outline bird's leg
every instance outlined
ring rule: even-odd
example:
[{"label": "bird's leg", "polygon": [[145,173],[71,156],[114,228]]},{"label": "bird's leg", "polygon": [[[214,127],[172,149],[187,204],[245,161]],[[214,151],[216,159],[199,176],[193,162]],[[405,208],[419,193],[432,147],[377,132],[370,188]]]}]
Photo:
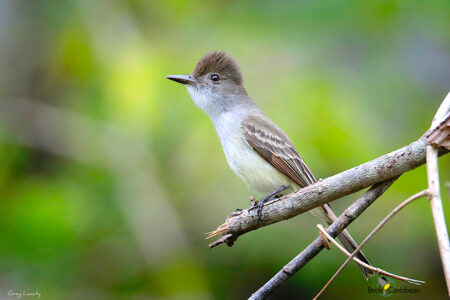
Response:
[{"label": "bird's leg", "polygon": [[282,185],[284,186],[282,186],[278,188],[274,191],[260,200],[258,204],[256,205],[257,211],[258,221],[257,221],[259,224],[262,214],[262,210],[265,202],[269,201],[270,200],[276,196],[278,194],[283,191],[287,189],[289,187]]}]

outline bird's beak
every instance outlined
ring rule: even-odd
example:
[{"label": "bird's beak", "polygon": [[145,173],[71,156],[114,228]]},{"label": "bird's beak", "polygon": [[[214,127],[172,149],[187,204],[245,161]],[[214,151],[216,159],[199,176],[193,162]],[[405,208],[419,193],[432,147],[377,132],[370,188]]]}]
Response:
[{"label": "bird's beak", "polygon": [[197,80],[191,75],[167,75],[166,78],[182,84],[193,84],[197,83]]}]

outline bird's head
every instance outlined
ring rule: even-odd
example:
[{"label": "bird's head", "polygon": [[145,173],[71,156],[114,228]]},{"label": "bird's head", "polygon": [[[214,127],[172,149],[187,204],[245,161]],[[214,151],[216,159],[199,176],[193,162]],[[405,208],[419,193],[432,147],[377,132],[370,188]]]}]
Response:
[{"label": "bird's head", "polygon": [[192,73],[187,75],[169,75],[166,78],[185,85],[194,102],[210,116],[227,110],[236,105],[239,101],[247,96],[243,84],[242,76],[238,65],[235,59],[228,55],[223,51],[214,51],[208,53],[201,58],[196,65]]}]

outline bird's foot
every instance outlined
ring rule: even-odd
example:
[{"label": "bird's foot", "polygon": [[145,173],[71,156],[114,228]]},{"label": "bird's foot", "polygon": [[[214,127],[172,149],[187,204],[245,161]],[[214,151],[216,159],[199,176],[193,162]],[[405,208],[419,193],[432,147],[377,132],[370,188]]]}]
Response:
[{"label": "bird's foot", "polygon": [[251,209],[256,208],[257,210],[257,214],[258,218],[257,222],[259,225],[259,223],[261,219],[263,207],[265,203],[269,201],[280,193],[288,188],[288,187],[283,185],[268,195],[263,198],[252,207]]}]

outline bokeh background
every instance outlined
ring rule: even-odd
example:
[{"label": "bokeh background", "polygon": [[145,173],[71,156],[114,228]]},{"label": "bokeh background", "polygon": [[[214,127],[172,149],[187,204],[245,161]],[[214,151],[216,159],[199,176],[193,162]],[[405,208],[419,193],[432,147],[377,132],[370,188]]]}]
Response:
[{"label": "bokeh background", "polygon": [[[423,135],[450,87],[450,5],[449,1],[147,1],[143,0],[123,1],[17,1],[0,1],[0,299],[12,299],[8,291],[40,292],[42,299],[245,299],[317,236],[316,219],[308,214],[242,236],[234,247],[208,248],[203,234],[221,224],[231,211],[248,206],[250,193],[228,167],[210,120],[193,104],[183,87],[165,79],[165,75],[190,73],[198,59],[209,50],[225,49],[240,60],[248,93],[290,136],[317,177],[325,178],[406,145]],[[364,249],[372,263],[395,273],[427,281],[416,299],[445,299],[446,293],[430,209],[426,200],[419,200],[399,214]],[[321,254],[274,294],[271,299],[311,299],[344,261],[343,254],[334,249]],[[427,186],[424,166],[404,175],[349,228],[355,238],[360,241],[395,205]],[[368,295],[367,288],[377,282],[365,282],[358,268],[351,264],[325,293],[323,299],[380,299],[380,295]],[[449,156],[439,159],[445,213],[450,215],[445,182],[450,180]],[[355,194],[332,204],[339,213],[359,195]]]}]

